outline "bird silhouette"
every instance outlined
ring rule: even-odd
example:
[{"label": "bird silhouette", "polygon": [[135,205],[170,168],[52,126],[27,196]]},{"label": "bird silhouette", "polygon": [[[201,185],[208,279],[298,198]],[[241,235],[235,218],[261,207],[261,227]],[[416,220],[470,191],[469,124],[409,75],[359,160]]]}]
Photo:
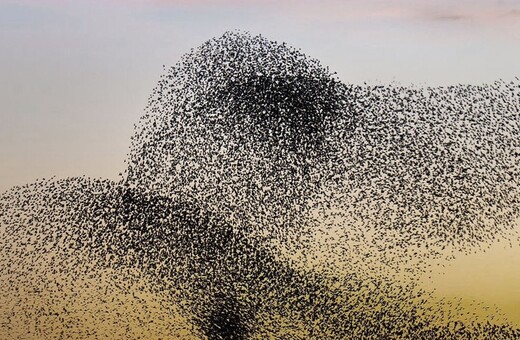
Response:
[{"label": "bird silhouette", "polygon": [[520,339],[520,330],[509,323],[496,321],[494,308],[487,320],[477,315],[485,307],[476,301],[469,312],[460,301],[437,299],[433,291],[420,290],[414,277],[465,253],[482,251],[498,240],[519,242],[514,227],[520,211],[519,179],[520,87],[519,82],[420,88],[395,85],[356,85],[342,82],[318,61],[285,44],[240,32],[228,32],[192,50],[162,75],[132,136],[127,165],[119,181],[80,177],[44,179],[11,189],[0,195],[0,336],[4,338],[182,338],[235,339],[263,338],[304,339],[433,339],[473,338]]}]

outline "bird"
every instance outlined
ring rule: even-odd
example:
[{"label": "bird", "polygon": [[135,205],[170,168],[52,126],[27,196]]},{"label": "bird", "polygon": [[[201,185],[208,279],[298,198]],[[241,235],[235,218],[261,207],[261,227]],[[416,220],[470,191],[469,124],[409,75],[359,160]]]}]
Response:
[{"label": "bird", "polygon": [[165,70],[151,94],[144,114],[135,125],[126,162],[117,181],[90,177],[47,178],[0,193],[0,302],[0,337],[85,337],[246,339],[253,338],[330,339],[465,338],[520,339],[520,328],[478,315],[483,306],[476,301],[469,310],[456,300],[439,300],[434,291],[420,289],[416,277],[465,253],[484,250],[499,239],[518,242],[513,226],[520,213],[519,176],[520,83],[500,81],[477,86],[465,85],[420,88],[395,85],[360,85],[343,82],[319,62],[293,47],[244,32],[232,31],[207,41],[184,55],[178,63]]}]

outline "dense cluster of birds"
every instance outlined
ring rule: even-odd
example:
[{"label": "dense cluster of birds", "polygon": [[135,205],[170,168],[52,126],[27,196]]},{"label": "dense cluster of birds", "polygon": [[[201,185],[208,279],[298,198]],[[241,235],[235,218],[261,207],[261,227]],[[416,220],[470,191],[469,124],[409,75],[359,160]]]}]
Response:
[{"label": "dense cluster of birds", "polygon": [[519,242],[514,228],[520,216],[520,83],[500,81],[490,85],[425,88],[344,84],[320,63],[289,46],[239,32],[228,32],[191,51],[163,75],[149,100],[148,109],[135,128],[124,174],[118,182],[90,178],[44,179],[0,194],[0,338],[175,338],[240,339],[269,338],[292,339],[511,339],[520,338],[520,330],[492,313],[485,318],[453,301],[435,299],[433,292],[421,290],[413,278],[433,265],[467,252],[482,251],[495,241]]}]

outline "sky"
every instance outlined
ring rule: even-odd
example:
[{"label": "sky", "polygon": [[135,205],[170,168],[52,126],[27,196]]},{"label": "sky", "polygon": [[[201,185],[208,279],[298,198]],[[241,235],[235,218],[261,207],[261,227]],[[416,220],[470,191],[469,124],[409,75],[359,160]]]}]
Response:
[{"label": "sky", "polygon": [[31,182],[38,178],[80,176],[116,179],[123,169],[134,125],[143,113],[148,98],[163,71],[163,65],[174,65],[185,52],[211,38],[237,28],[297,47],[310,56],[318,59],[348,83],[395,83],[431,86],[462,83],[477,84],[502,79],[511,80],[520,75],[520,1],[465,0],[453,1],[388,0],[384,1],[297,0],[194,0],[128,0],[67,1],[63,0],[0,0],[0,192],[14,186]]},{"label": "sky", "polygon": [[[345,82],[378,84],[399,83],[406,85],[433,86],[456,84],[476,84],[520,77],[520,0],[414,0],[248,0],[127,0],[68,1],[64,0],[0,0],[0,193],[14,186],[33,182],[38,178],[82,176],[116,179],[124,169],[134,125],[144,113],[148,98],[164,69],[176,63],[184,53],[213,37],[220,36],[226,31],[240,29],[300,48],[304,53],[319,60]],[[475,297],[499,304],[520,323],[518,284],[520,268],[513,266],[520,253],[517,247],[509,251],[489,252],[483,257],[455,262],[443,278],[435,279],[435,285],[444,295]]]}]

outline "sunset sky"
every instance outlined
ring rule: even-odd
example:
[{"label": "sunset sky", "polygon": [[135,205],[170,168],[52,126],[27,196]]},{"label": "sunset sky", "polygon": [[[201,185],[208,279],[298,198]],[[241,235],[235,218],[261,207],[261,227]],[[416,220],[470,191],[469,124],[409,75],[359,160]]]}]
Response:
[{"label": "sunset sky", "polygon": [[[134,125],[143,114],[149,97],[165,67],[173,66],[182,55],[211,38],[230,30],[249,31],[252,35],[261,34],[271,40],[283,41],[320,61],[347,83],[390,84],[425,86],[489,83],[501,79],[508,81],[520,77],[520,0],[245,0],[0,0],[0,193],[14,186],[33,182],[38,178],[83,176],[116,179],[124,169]],[[520,328],[520,244],[506,249],[500,243],[486,252],[459,258],[422,281],[438,290],[440,296],[461,297],[498,305]]]},{"label": "sunset sky", "polygon": [[212,37],[221,35],[224,31],[239,29],[287,43],[320,60],[347,83],[382,83],[397,82],[405,84],[432,85],[490,82],[500,78],[510,80],[520,75],[520,2],[510,0],[442,1],[345,1],[335,0],[307,1],[169,0],[146,1],[142,0],[69,1],[63,0],[0,0],[0,101],[2,105],[0,112],[0,191],[44,177],[56,176],[61,177],[84,175],[95,177],[115,178],[122,171],[133,125],[143,113],[149,95],[164,67],[175,64],[181,55]]}]

